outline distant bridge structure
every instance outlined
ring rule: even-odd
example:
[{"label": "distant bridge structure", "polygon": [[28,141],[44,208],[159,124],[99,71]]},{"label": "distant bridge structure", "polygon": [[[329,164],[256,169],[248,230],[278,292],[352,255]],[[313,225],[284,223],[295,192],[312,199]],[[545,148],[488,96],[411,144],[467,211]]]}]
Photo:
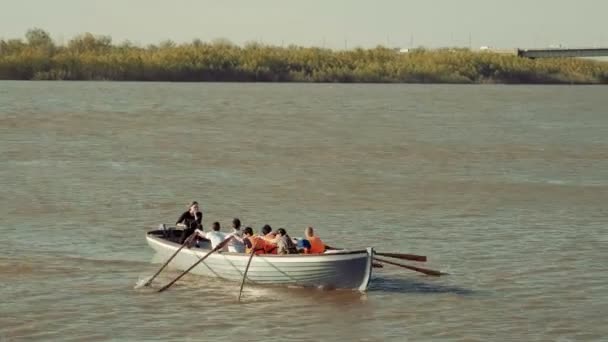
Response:
[{"label": "distant bridge structure", "polygon": [[608,48],[548,48],[544,49],[517,49],[517,54],[519,57],[532,58],[530,59],[539,58],[552,58],[575,57],[603,57],[608,56]]}]

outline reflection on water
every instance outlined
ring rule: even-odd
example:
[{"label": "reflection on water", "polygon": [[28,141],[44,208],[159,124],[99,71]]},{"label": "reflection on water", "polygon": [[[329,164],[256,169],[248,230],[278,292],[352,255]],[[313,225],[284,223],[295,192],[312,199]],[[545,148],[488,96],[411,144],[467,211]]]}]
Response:
[{"label": "reflection on water", "polygon": [[[388,292],[405,293],[428,294],[437,294],[441,293],[458,295],[463,296],[475,295],[477,291],[453,285],[437,283],[428,278],[423,281],[408,277],[382,276],[374,277],[369,290],[371,292]],[[422,277],[426,278],[430,277]]]},{"label": "reflection on water", "polygon": [[[600,340],[608,334],[603,319],[608,309],[606,263],[608,176],[608,132],[604,87],[586,87],[348,85],[184,84],[85,82],[0,82],[4,94],[0,98],[0,231],[3,243],[0,259],[0,340],[204,340],[249,341],[252,329],[266,337],[296,341],[324,340],[389,341],[420,340]],[[172,270],[163,271],[149,287],[133,288],[139,281],[154,274],[162,262],[145,243],[145,232],[161,223],[172,224],[191,199],[200,201],[206,226],[217,220],[226,228],[234,216],[256,229],[267,223],[297,236],[312,224],[328,244],[346,248],[374,247],[380,251],[423,254],[430,260],[422,266],[449,272],[449,276],[433,278],[396,267],[376,268],[368,293],[245,285],[242,304],[236,301],[240,284],[188,275],[162,294],[155,291],[180,273]]]}]

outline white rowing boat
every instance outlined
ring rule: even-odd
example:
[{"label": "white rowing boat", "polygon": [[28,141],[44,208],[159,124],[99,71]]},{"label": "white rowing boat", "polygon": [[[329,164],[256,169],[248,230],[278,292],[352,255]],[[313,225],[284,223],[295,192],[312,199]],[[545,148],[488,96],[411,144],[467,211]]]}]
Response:
[{"label": "white rowing boat", "polygon": [[[247,274],[247,279],[250,283],[268,285],[288,285],[295,286],[346,289],[351,289],[363,292],[367,290],[370,282],[372,271],[373,247],[362,250],[342,251],[325,254],[303,254],[277,255],[267,254],[254,256]],[[199,275],[214,277],[232,281],[241,281],[249,258],[248,254],[219,251],[212,254],[189,272]],[[178,250],[181,245],[173,241],[171,231],[163,230],[155,230],[147,233],[146,238],[149,245],[160,255],[162,260],[166,260]],[[180,270],[186,270],[211,250],[209,245],[203,245],[203,248],[196,247],[182,249],[169,264],[169,267]]]}]

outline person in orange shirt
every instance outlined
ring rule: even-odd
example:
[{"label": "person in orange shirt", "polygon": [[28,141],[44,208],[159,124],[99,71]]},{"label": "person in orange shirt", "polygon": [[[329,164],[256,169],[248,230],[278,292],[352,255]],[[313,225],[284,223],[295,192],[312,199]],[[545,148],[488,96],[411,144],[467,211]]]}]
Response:
[{"label": "person in orange shirt", "polygon": [[265,241],[265,253],[268,254],[277,254],[277,239],[276,232],[272,232],[272,229],[270,225],[267,224],[263,226],[262,231],[262,236]]},{"label": "person in orange shirt", "polygon": [[319,237],[314,234],[314,229],[310,226],[305,229],[305,239],[309,241],[310,245],[310,247],[307,252],[309,254],[317,254],[324,253],[326,248],[325,244],[323,242]]},{"label": "person in orange shirt", "polygon": [[265,254],[266,244],[265,240],[260,236],[253,234],[253,229],[250,227],[246,227],[243,231],[243,242],[245,246],[246,250],[244,251],[248,254],[251,253],[252,248],[256,254]]}]

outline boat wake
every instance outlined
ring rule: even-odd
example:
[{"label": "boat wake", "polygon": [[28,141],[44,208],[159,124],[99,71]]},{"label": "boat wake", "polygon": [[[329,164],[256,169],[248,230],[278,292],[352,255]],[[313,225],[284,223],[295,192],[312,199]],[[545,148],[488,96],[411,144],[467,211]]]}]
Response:
[{"label": "boat wake", "polygon": [[149,281],[150,281],[152,277],[150,274],[149,276],[141,277],[141,275],[133,288],[136,290],[138,290],[144,288]]}]

